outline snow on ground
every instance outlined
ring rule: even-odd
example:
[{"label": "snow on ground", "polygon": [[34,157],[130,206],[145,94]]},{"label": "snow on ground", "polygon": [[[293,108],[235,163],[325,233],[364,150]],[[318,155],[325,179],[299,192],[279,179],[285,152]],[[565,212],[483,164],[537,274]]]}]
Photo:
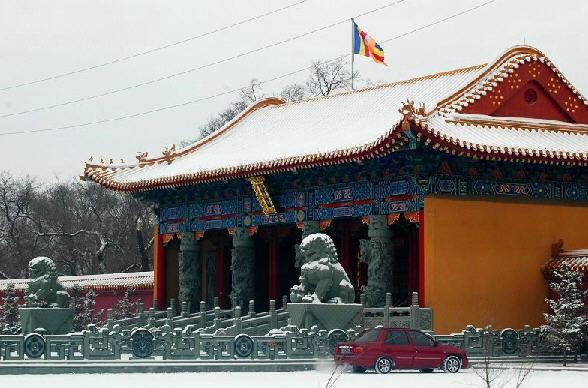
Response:
[{"label": "snow on ground", "polygon": [[[212,387],[261,388],[324,388],[331,375],[330,367],[326,367],[321,370],[304,372],[267,372],[263,373],[235,372],[198,373],[116,374],[40,375],[0,376],[0,387],[21,388],[38,387],[43,386],[65,388],[172,388],[195,387],[201,388]],[[388,375],[380,375],[373,373],[359,374],[343,373],[333,386],[335,388],[352,388],[367,387],[371,388],[390,387],[427,388],[431,387],[444,388],[465,388],[484,387],[478,376],[471,369],[454,374],[448,374],[440,372],[425,374],[410,371],[402,372],[394,372]],[[578,388],[587,386],[588,372],[560,371],[534,371],[522,386],[526,388],[550,388],[555,387]]]}]

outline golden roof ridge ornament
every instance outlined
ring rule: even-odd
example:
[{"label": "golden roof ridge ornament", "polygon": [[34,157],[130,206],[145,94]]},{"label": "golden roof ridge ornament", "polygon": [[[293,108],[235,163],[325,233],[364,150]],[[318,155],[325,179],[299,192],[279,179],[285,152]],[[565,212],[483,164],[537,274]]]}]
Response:
[{"label": "golden roof ridge ornament", "polygon": [[176,156],[176,146],[174,143],[171,147],[165,148],[163,152],[162,151],[163,157],[163,159],[169,164],[171,164],[175,158]]},{"label": "golden roof ridge ornament", "polygon": [[414,120],[416,112],[415,106],[414,105],[414,101],[408,100],[407,100],[399,110],[399,113],[403,116],[402,119],[402,128],[405,132],[406,131],[410,129],[410,120]]},{"label": "golden roof ridge ornament", "polygon": [[144,163],[147,161],[148,156],[148,152],[145,152],[137,154],[135,158],[138,160],[139,164]]},{"label": "golden roof ridge ornament", "polygon": [[260,204],[265,215],[273,214],[277,213],[275,207],[265,184],[265,176],[256,176],[247,178],[251,184],[254,191],[257,199]]}]

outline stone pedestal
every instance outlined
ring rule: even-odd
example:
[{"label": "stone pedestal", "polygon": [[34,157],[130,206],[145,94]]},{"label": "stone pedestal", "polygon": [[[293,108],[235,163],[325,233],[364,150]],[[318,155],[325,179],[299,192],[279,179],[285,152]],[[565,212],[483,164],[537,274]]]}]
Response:
[{"label": "stone pedestal", "polygon": [[301,329],[303,328],[308,329],[315,325],[322,330],[328,330],[339,329],[346,330],[362,324],[363,320],[363,306],[360,304],[350,304],[310,303],[288,303],[287,310],[290,315],[290,323]]},{"label": "stone pedestal", "polygon": [[70,308],[50,308],[26,307],[24,308],[19,308],[19,312],[22,326],[23,334],[28,334],[39,328],[43,328],[51,335],[58,335],[70,333],[73,329],[72,323],[74,315],[74,310]]},{"label": "stone pedestal", "polygon": [[186,302],[192,312],[198,308],[201,297],[201,265],[199,244],[192,232],[186,232],[181,234],[180,250],[178,259],[179,263],[179,284],[180,288],[179,293],[180,305]]},{"label": "stone pedestal", "polygon": [[244,314],[248,311],[248,302],[254,299],[255,295],[254,281],[255,279],[255,256],[254,243],[249,233],[247,228],[236,228],[233,237],[233,248],[231,252],[232,288],[231,298],[233,306],[240,306]]}]

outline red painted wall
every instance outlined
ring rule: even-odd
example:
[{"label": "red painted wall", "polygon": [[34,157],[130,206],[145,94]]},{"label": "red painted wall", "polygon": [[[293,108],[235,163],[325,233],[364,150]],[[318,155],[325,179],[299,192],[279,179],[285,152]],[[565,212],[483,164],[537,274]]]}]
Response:
[{"label": "red painted wall", "polygon": [[[104,321],[106,318],[106,310],[115,306],[117,301],[123,298],[125,293],[125,289],[119,289],[115,290],[95,290],[96,294],[96,301],[95,310],[98,311],[103,310],[101,317]],[[153,301],[153,288],[147,288],[143,289],[136,289],[130,300],[134,303],[140,299],[144,302],[145,310],[151,308]],[[20,290],[17,290],[17,294],[19,298],[19,303],[24,305],[24,291]],[[0,304],[3,304],[4,291],[0,291]]]}]

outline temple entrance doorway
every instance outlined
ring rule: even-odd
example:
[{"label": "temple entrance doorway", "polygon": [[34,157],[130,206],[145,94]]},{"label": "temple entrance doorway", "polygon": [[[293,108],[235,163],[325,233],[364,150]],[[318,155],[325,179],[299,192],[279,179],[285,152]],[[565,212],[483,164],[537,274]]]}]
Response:
[{"label": "temple entrance doorway", "polygon": [[300,270],[294,266],[295,258],[295,245],[300,243],[302,232],[293,224],[291,225],[269,226],[259,227],[253,238],[255,246],[255,305],[256,311],[267,311],[269,307],[269,299],[276,300],[276,308],[282,307],[282,296],[289,296],[290,288],[298,282]]},{"label": "temple entrance doorway", "polygon": [[214,230],[205,232],[201,242],[202,278],[201,277],[202,293],[202,300],[206,301],[208,308],[214,305],[214,297],[218,297],[218,303],[221,308],[225,309],[231,306],[230,298],[231,288],[231,267],[230,269],[231,255],[232,239],[227,230]]},{"label": "temple entrance doorway", "polygon": [[393,244],[393,261],[392,280],[393,288],[391,292],[393,305],[398,306],[410,306],[412,292],[419,292],[419,224],[408,221],[402,214],[398,220],[391,225]]},{"label": "temple entrance doorway", "polygon": [[163,303],[164,308],[170,307],[170,299],[178,300],[179,290],[179,278],[178,257],[180,249],[180,238],[174,234],[172,238],[165,243],[164,242],[165,260],[165,295]]}]

